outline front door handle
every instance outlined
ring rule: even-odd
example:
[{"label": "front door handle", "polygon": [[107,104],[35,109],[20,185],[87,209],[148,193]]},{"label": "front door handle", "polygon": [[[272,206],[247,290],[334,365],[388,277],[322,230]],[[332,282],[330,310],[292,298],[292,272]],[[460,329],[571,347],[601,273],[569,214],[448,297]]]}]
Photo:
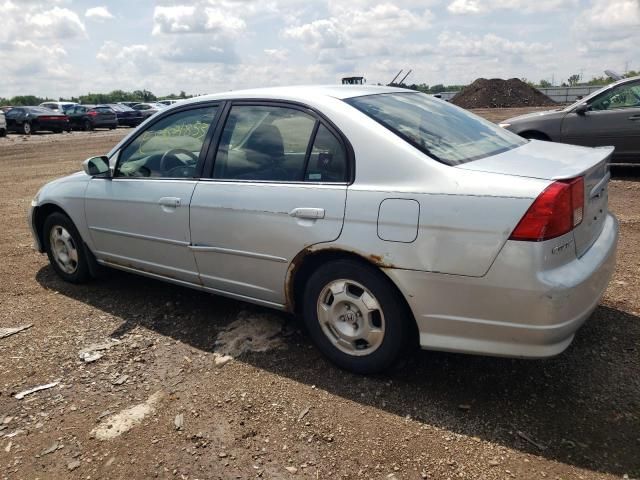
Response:
[{"label": "front door handle", "polygon": [[293,217],[307,219],[321,219],[325,217],[325,210],[321,208],[295,208],[289,212],[289,215]]},{"label": "front door handle", "polygon": [[163,207],[174,208],[175,208],[179,207],[181,203],[181,199],[176,197],[161,197],[158,203]]},{"label": "front door handle", "polygon": [[631,116],[627,118],[632,121],[639,121],[640,119],[640,114],[631,115]]}]

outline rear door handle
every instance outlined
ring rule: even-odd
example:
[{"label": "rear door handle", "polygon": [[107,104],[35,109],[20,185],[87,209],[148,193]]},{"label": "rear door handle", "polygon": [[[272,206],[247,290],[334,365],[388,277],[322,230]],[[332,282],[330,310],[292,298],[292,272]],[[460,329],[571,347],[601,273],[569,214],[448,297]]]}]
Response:
[{"label": "rear door handle", "polygon": [[630,115],[632,116],[628,117],[629,120],[636,121],[640,120],[640,114],[636,114],[634,115]]},{"label": "rear door handle", "polygon": [[181,203],[181,199],[176,197],[161,197],[158,203],[163,207],[175,208],[179,207]]},{"label": "rear door handle", "polygon": [[325,217],[325,210],[321,208],[296,208],[288,212],[290,216],[298,218],[311,219],[321,219]]}]

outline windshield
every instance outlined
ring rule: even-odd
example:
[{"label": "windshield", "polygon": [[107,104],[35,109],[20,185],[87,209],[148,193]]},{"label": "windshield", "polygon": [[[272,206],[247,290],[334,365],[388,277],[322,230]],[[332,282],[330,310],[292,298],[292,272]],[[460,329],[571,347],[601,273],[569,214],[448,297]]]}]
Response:
[{"label": "windshield", "polygon": [[349,98],[346,102],[375,120],[402,138],[434,159],[449,165],[455,165],[490,156],[513,149],[526,143],[524,139],[495,125],[467,111],[422,93],[389,93]]}]

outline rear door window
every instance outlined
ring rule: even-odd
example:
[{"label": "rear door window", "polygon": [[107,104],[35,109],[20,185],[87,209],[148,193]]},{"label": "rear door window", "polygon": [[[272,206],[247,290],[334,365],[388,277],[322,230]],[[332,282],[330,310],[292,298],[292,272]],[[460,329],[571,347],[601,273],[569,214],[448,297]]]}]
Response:
[{"label": "rear door window", "polygon": [[303,181],[308,148],[316,122],[313,116],[297,109],[277,106],[234,105],[229,114],[221,138],[214,165],[213,177],[217,179],[271,181]]},{"label": "rear door window", "polygon": [[347,166],[347,155],[343,144],[325,125],[320,124],[315,137],[313,145],[311,150],[305,175],[305,180],[309,181],[324,182],[343,182],[346,180]]}]

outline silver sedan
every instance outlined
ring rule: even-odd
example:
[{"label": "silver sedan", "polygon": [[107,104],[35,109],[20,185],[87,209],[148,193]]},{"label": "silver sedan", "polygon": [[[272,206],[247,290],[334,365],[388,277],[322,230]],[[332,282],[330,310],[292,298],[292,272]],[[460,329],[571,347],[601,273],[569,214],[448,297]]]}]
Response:
[{"label": "silver sedan", "polygon": [[298,314],[319,349],[339,366],[363,374],[387,369],[413,345],[435,350],[520,357],[547,357],[562,352],[597,305],[613,273],[618,232],[617,220],[608,212],[608,164],[613,148],[596,149],[526,140],[439,99],[404,89],[362,86],[331,86],[259,89],[218,94],[181,102],[148,119],[104,156],[87,159],[82,172],[48,183],[32,201],[30,220],[37,250],[47,253],[54,270],[67,282],[85,282],[106,266]]}]

